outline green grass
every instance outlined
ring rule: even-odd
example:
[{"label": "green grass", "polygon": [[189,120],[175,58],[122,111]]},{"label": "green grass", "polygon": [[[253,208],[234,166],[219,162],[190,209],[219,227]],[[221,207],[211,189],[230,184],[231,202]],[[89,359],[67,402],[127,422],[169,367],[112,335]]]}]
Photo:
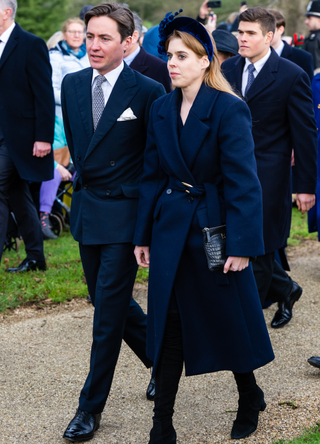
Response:
[{"label": "green grass", "polygon": [[[51,240],[44,243],[47,262],[47,272],[39,272],[41,271],[13,275],[5,272],[5,268],[17,266],[25,257],[23,242],[19,254],[14,251],[4,253],[0,269],[0,312],[4,312],[8,309],[13,309],[21,305],[36,303],[41,304],[56,303],[60,303],[72,298],[82,298],[88,295],[87,289],[79,253],[78,244],[73,239],[69,232],[65,231],[57,240]],[[307,226],[307,215],[301,215],[298,210],[294,208],[293,212],[291,233],[288,244],[292,246],[298,245],[305,239],[317,239],[317,233],[309,234]],[[139,269],[138,272],[136,282],[143,283],[148,280],[149,269]]]},{"label": "green grass", "polygon": [[305,431],[301,436],[292,440],[284,440],[282,439],[278,441],[273,442],[273,444],[292,444],[290,443],[299,444],[319,444],[320,442],[320,426],[318,423],[317,425],[309,430]]},{"label": "green grass", "polygon": [[303,215],[299,212],[297,208],[293,208],[292,215],[290,238],[288,240],[288,245],[293,246],[297,246],[303,241],[307,239],[317,239],[318,237],[317,233],[309,233],[308,230],[308,221],[307,223],[308,218],[307,213]]},{"label": "green grass", "polygon": [[[79,253],[78,243],[74,241],[70,233],[65,230],[57,240],[45,241],[44,245],[47,262],[47,271],[43,272],[39,271],[26,273],[16,273],[18,274],[5,273],[6,268],[18,266],[26,256],[23,242],[18,253],[14,251],[6,252],[3,255],[0,270],[0,312],[4,312],[8,309],[13,309],[21,305],[36,303],[44,304],[53,303],[60,303],[73,298],[80,298],[87,297],[88,293]],[[142,283],[148,280],[148,269],[138,269],[137,282]]]}]

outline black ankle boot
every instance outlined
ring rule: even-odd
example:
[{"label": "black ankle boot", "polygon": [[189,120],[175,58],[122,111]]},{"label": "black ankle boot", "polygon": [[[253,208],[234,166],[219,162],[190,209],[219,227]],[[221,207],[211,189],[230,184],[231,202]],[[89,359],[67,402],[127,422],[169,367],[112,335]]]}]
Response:
[{"label": "black ankle boot", "polygon": [[176,433],[171,421],[161,421],[153,418],[153,427],[150,432],[150,439],[149,444],[176,444]]},{"label": "black ankle boot", "polygon": [[258,423],[259,412],[265,410],[266,406],[264,399],[264,393],[257,384],[255,388],[247,392],[239,392],[238,410],[236,419],[234,422],[231,433],[231,439],[241,439],[246,437],[255,431],[257,427]]}]

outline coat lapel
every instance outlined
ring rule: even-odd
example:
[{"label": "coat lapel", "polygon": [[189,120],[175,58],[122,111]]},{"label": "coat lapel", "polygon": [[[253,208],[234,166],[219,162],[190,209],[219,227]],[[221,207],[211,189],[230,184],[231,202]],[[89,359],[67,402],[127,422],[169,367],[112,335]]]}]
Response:
[{"label": "coat lapel", "polygon": [[139,52],[130,65],[131,68],[143,74],[146,70],[147,72],[148,67],[145,62],[146,57],[146,53],[144,49],[141,47]]},{"label": "coat lapel", "polygon": [[278,68],[279,57],[272,48],[271,50],[271,54],[269,58],[264,65],[252,84],[247,93],[246,101],[248,102],[258,95],[258,94],[264,90],[271,84],[275,81],[275,77],[272,73],[277,72]]},{"label": "coat lapel", "polygon": [[[124,63],[124,68],[119,77],[114,87],[106,105],[95,132],[94,132],[85,157],[87,158],[100,141],[103,139],[113,126],[122,113],[127,109],[131,101],[141,88],[137,86],[137,84],[135,76],[132,70]],[[92,121],[92,104],[90,104],[90,117]]]},{"label": "coat lapel", "polygon": [[20,26],[16,23],[14,28],[6,44],[2,55],[0,59],[0,70],[8,58],[10,54],[11,54],[18,43],[18,40],[22,31]]},{"label": "coat lapel", "polygon": [[281,55],[281,57],[288,59],[290,59],[292,56],[293,52],[293,48],[288,44],[284,41],[283,40],[284,46]]},{"label": "coat lapel", "polygon": [[82,120],[90,141],[92,139],[93,133],[92,107],[92,96],[91,92],[92,76],[92,68],[88,68],[79,72],[79,76],[77,76],[76,81],[76,91],[77,99]]}]

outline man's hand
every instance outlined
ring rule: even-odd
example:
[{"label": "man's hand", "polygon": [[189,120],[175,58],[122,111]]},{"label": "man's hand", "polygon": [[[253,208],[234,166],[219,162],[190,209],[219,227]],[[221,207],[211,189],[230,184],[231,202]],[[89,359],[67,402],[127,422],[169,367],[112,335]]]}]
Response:
[{"label": "man's hand", "polygon": [[134,252],[138,265],[144,268],[150,267],[149,266],[150,258],[149,247],[147,246],[136,246],[134,250]]},{"label": "man's hand", "polygon": [[43,157],[50,153],[51,149],[51,144],[46,142],[41,142],[37,141],[34,143],[33,150],[33,156],[39,157]]},{"label": "man's hand", "polygon": [[63,166],[59,164],[58,164],[56,168],[60,174],[61,178],[62,181],[66,181],[70,180],[72,176],[70,172]]},{"label": "man's hand", "polygon": [[240,271],[248,267],[249,263],[249,258],[247,257],[235,257],[229,256],[224,266],[223,272],[226,273],[229,271]]},{"label": "man's hand", "polygon": [[209,8],[208,9],[207,4],[209,0],[205,0],[201,6],[200,5],[199,16],[202,19],[206,19],[208,16],[210,12],[211,8]]},{"label": "man's hand", "polygon": [[315,195],[313,194],[296,193],[296,203],[299,211],[303,214],[312,208],[315,204]]}]

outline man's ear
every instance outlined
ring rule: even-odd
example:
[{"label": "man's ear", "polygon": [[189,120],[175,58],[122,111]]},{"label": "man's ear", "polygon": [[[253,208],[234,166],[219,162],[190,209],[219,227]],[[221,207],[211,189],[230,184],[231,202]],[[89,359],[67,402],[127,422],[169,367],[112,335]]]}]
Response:
[{"label": "man's ear", "polygon": [[282,35],[283,35],[285,30],[284,26],[281,26],[277,29],[280,31],[282,37]]},{"label": "man's ear", "polygon": [[272,31],[269,31],[266,35],[266,43],[269,43],[270,44],[273,38],[274,34]]},{"label": "man's ear", "polygon": [[139,38],[139,32],[135,30],[132,35],[132,44],[134,44],[138,42]]}]

